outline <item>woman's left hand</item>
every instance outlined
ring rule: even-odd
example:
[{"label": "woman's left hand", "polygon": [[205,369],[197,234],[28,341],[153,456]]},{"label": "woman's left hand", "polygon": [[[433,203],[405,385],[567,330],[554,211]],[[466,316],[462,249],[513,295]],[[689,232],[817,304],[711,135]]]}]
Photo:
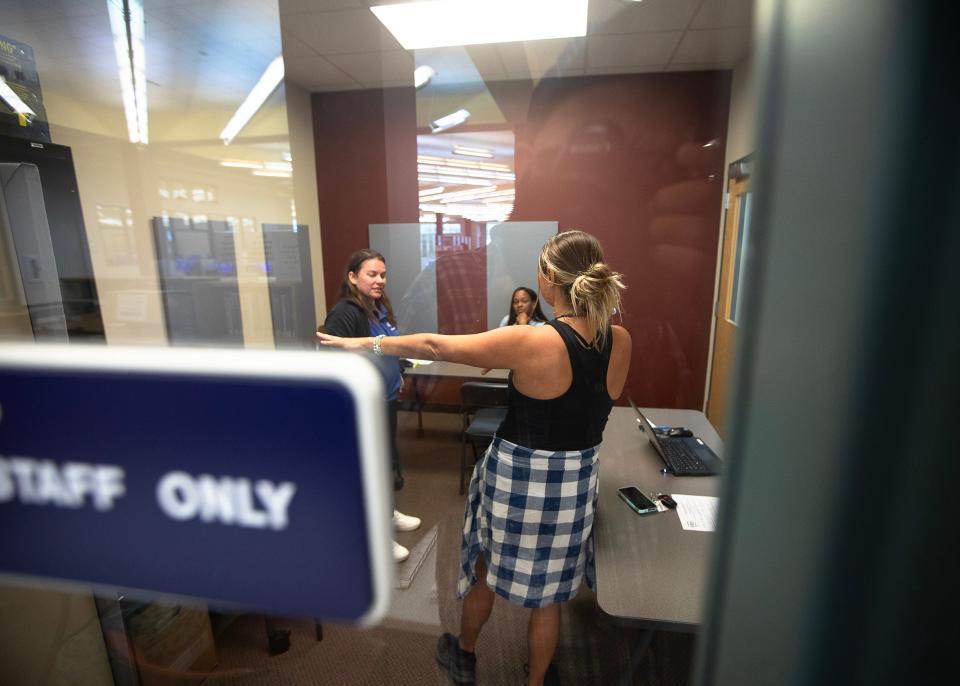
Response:
[{"label": "woman's left hand", "polygon": [[352,351],[369,352],[371,349],[371,338],[367,337],[361,338],[343,338],[319,332],[316,335],[319,340],[321,346],[337,348]]}]

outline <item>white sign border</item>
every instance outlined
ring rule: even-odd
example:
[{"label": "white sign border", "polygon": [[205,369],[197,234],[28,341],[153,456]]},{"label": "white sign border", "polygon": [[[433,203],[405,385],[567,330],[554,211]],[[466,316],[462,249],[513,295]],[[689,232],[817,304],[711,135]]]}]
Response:
[{"label": "white sign border", "polygon": [[[26,370],[73,370],[87,372],[151,374],[282,380],[301,382],[313,380],[341,383],[355,401],[368,546],[372,575],[372,602],[366,613],[354,622],[361,627],[376,625],[385,616],[390,605],[396,570],[390,553],[393,539],[389,460],[383,458],[389,452],[385,406],[386,392],[382,378],[374,364],[361,355],[334,351],[290,351],[183,347],[169,348],[37,343],[33,344],[0,344],[0,368]],[[207,598],[179,596],[155,590],[123,588],[127,591],[167,598],[182,598],[189,602],[209,602]],[[40,579],[21,575],[3,575],[28,583]],[[50,579],[54,583],[77,585],[76,581]],[[106,588],[102,585],[80,583],[85,587]]]}]

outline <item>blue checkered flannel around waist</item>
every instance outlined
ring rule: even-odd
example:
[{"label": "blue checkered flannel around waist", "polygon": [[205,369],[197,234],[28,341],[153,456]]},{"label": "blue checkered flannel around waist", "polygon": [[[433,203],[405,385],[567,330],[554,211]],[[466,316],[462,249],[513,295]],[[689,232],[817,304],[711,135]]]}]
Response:
[{"label": "blue checkered flannel around waist", "polygon": [[465,512],[458,591],[461,598],[476,581],[475,565],[479,555],[483,554],[487,565],[486,580],[491,589],[511,602],[527,607],[541,607],[573,598],[585,574],[589,585],[593,586],[593,550],[591,534],[597,497],[598,446],[586,450],[553,452],[528,449],[496,437],[473,472]]}]

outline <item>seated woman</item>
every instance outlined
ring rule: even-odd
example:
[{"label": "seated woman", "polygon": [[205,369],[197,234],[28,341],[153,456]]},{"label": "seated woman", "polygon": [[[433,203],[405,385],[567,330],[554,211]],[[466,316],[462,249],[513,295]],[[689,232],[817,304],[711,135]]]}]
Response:
[{"label": "seated woman", "polygon": [[547,320],[541,309],[536,292],[526,287],[518,287],[511,296],[511,304],[509,312],[500,322],[499,327],[528,324],[533,325],[544,325]]}]

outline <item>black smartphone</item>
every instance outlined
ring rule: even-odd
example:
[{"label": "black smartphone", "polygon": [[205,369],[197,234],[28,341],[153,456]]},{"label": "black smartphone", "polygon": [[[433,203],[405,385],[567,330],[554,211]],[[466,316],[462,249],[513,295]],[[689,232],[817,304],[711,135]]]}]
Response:
[{"label": "black smartphone", "polygon": [[639,514],[646,514],[658,511],[657,505],[653,502],[635,486],[628,486],[617,489],[619,497],[625,501],[629,507]]}]

